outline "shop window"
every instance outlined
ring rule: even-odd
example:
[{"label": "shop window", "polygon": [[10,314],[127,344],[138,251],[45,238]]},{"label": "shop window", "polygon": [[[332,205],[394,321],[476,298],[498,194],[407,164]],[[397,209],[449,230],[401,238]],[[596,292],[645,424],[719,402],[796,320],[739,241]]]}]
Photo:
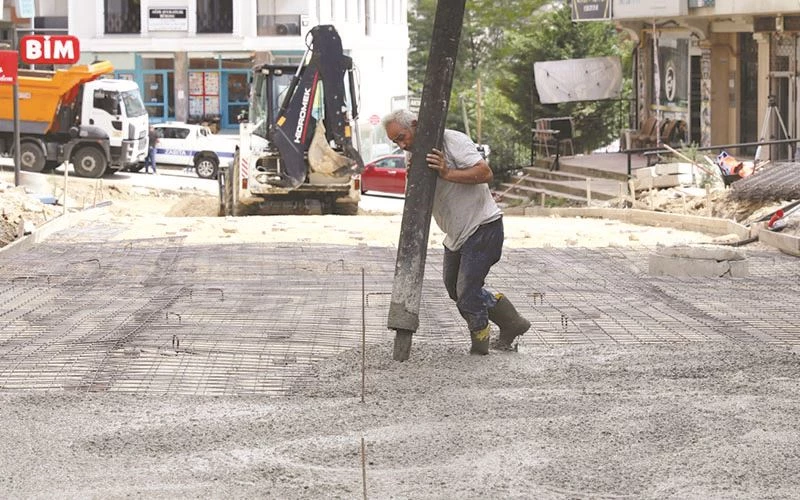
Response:
[{"label": "shop window", "polygon": [[288,0],[258,0],[257,7],[257,36],[300,36],[301,15],[307,14],[301,6],[295,5],[299,2]]},{"label": "shop window", "polygon": [[193,122],[203,121],[218,122],[221,113],[220,104],[220,71],[190,71],[189,76],[189,119]]},{"label": "shop window", "polygon": [[197,0],[197,33],[233,33],[233,4],[232,0]]},{"label": "shop window", "polygon": [[120,34],[141,33],[141,13],[140,0],[104,0],[105,30],[105,34]]}]

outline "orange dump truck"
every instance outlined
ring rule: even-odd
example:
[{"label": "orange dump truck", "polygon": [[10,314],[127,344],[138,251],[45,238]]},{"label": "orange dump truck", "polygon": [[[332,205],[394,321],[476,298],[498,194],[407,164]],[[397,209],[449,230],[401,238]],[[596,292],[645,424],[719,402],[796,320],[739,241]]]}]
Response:
[{"label": "orange dump truck", "polygon": [[[20,151],[21,167],[25,171],[42,172],[51,170],[65,161],[72,163],[76,176],[96,178],[138,163],[143,160],[147,150],[148,117],[136,82],[103,78],[113,72],[113,67],[109,62],[104,61],[86,65],[78,65],[54,71],[20,70],[18,78],[19,86]],[[0,154],[13,154],[13,98],[12,85],[0,86]]]}]

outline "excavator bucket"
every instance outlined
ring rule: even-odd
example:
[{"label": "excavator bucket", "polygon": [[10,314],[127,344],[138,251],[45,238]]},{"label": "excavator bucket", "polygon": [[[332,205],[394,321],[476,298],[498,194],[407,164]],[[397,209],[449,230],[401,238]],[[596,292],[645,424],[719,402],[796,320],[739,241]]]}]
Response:
[{"label": "excavator bucket", "polygon": [[356,153],[356,158],[352,158],[336,152],[329,144],[326,138],[324,124],[321,122],[317,122],[315,133],[308,152],[308,161],[312,171],[334,177],[338,177],[359,172],[358,161],[362,158]]}]

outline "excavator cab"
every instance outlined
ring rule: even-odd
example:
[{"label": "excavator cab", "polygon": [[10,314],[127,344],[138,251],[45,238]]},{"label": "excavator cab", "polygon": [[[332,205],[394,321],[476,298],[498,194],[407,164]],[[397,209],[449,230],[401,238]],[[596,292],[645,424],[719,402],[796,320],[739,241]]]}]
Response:
[{"label": "excavator cab", "polygon": [[254,68],[249,120],[253,127],[253,134],[267,140],[266,153],[255,166],[273,186],[291,189],[297,188],[312,176],[340,179],[346,179],[364,169],[363,160],[354,144],[351,122],[358,118],[352,58],[344,55],[340,37],[332,25],[321,25],[311,29],[307,36],[307,50],[299,67],[265,64]]}]

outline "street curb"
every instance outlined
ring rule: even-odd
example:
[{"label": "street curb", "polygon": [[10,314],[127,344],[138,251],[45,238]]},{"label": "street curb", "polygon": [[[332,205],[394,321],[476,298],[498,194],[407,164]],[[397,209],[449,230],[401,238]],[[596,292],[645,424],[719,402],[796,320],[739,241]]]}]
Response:
[{"label": "street curb", "polygon": [[503,210],[508,215],[516,215],[546,217],[551,216],[604,218],[617,220],[628,223],[652,226],[664,226],[684,230],[701,232],[714,235],[723,235],[734,234],[742,240],[750,238],[750,229],[743,225],[733,221],[719,218],[658,212],[636,209],[592,208],[556,208],[526,207],[524,208],[513,208]]},{"label": "street curb", "polygon": [[86,218],[98,210],[102,210],[111,203],[109,202],[79,211],[61,215],[36,228],[33,232],[12,242],[4,247],[0,248],[0,255],[6,256],[29,250],[37,244],[45,240],[55,233],[65,229],[78,222]]}]

